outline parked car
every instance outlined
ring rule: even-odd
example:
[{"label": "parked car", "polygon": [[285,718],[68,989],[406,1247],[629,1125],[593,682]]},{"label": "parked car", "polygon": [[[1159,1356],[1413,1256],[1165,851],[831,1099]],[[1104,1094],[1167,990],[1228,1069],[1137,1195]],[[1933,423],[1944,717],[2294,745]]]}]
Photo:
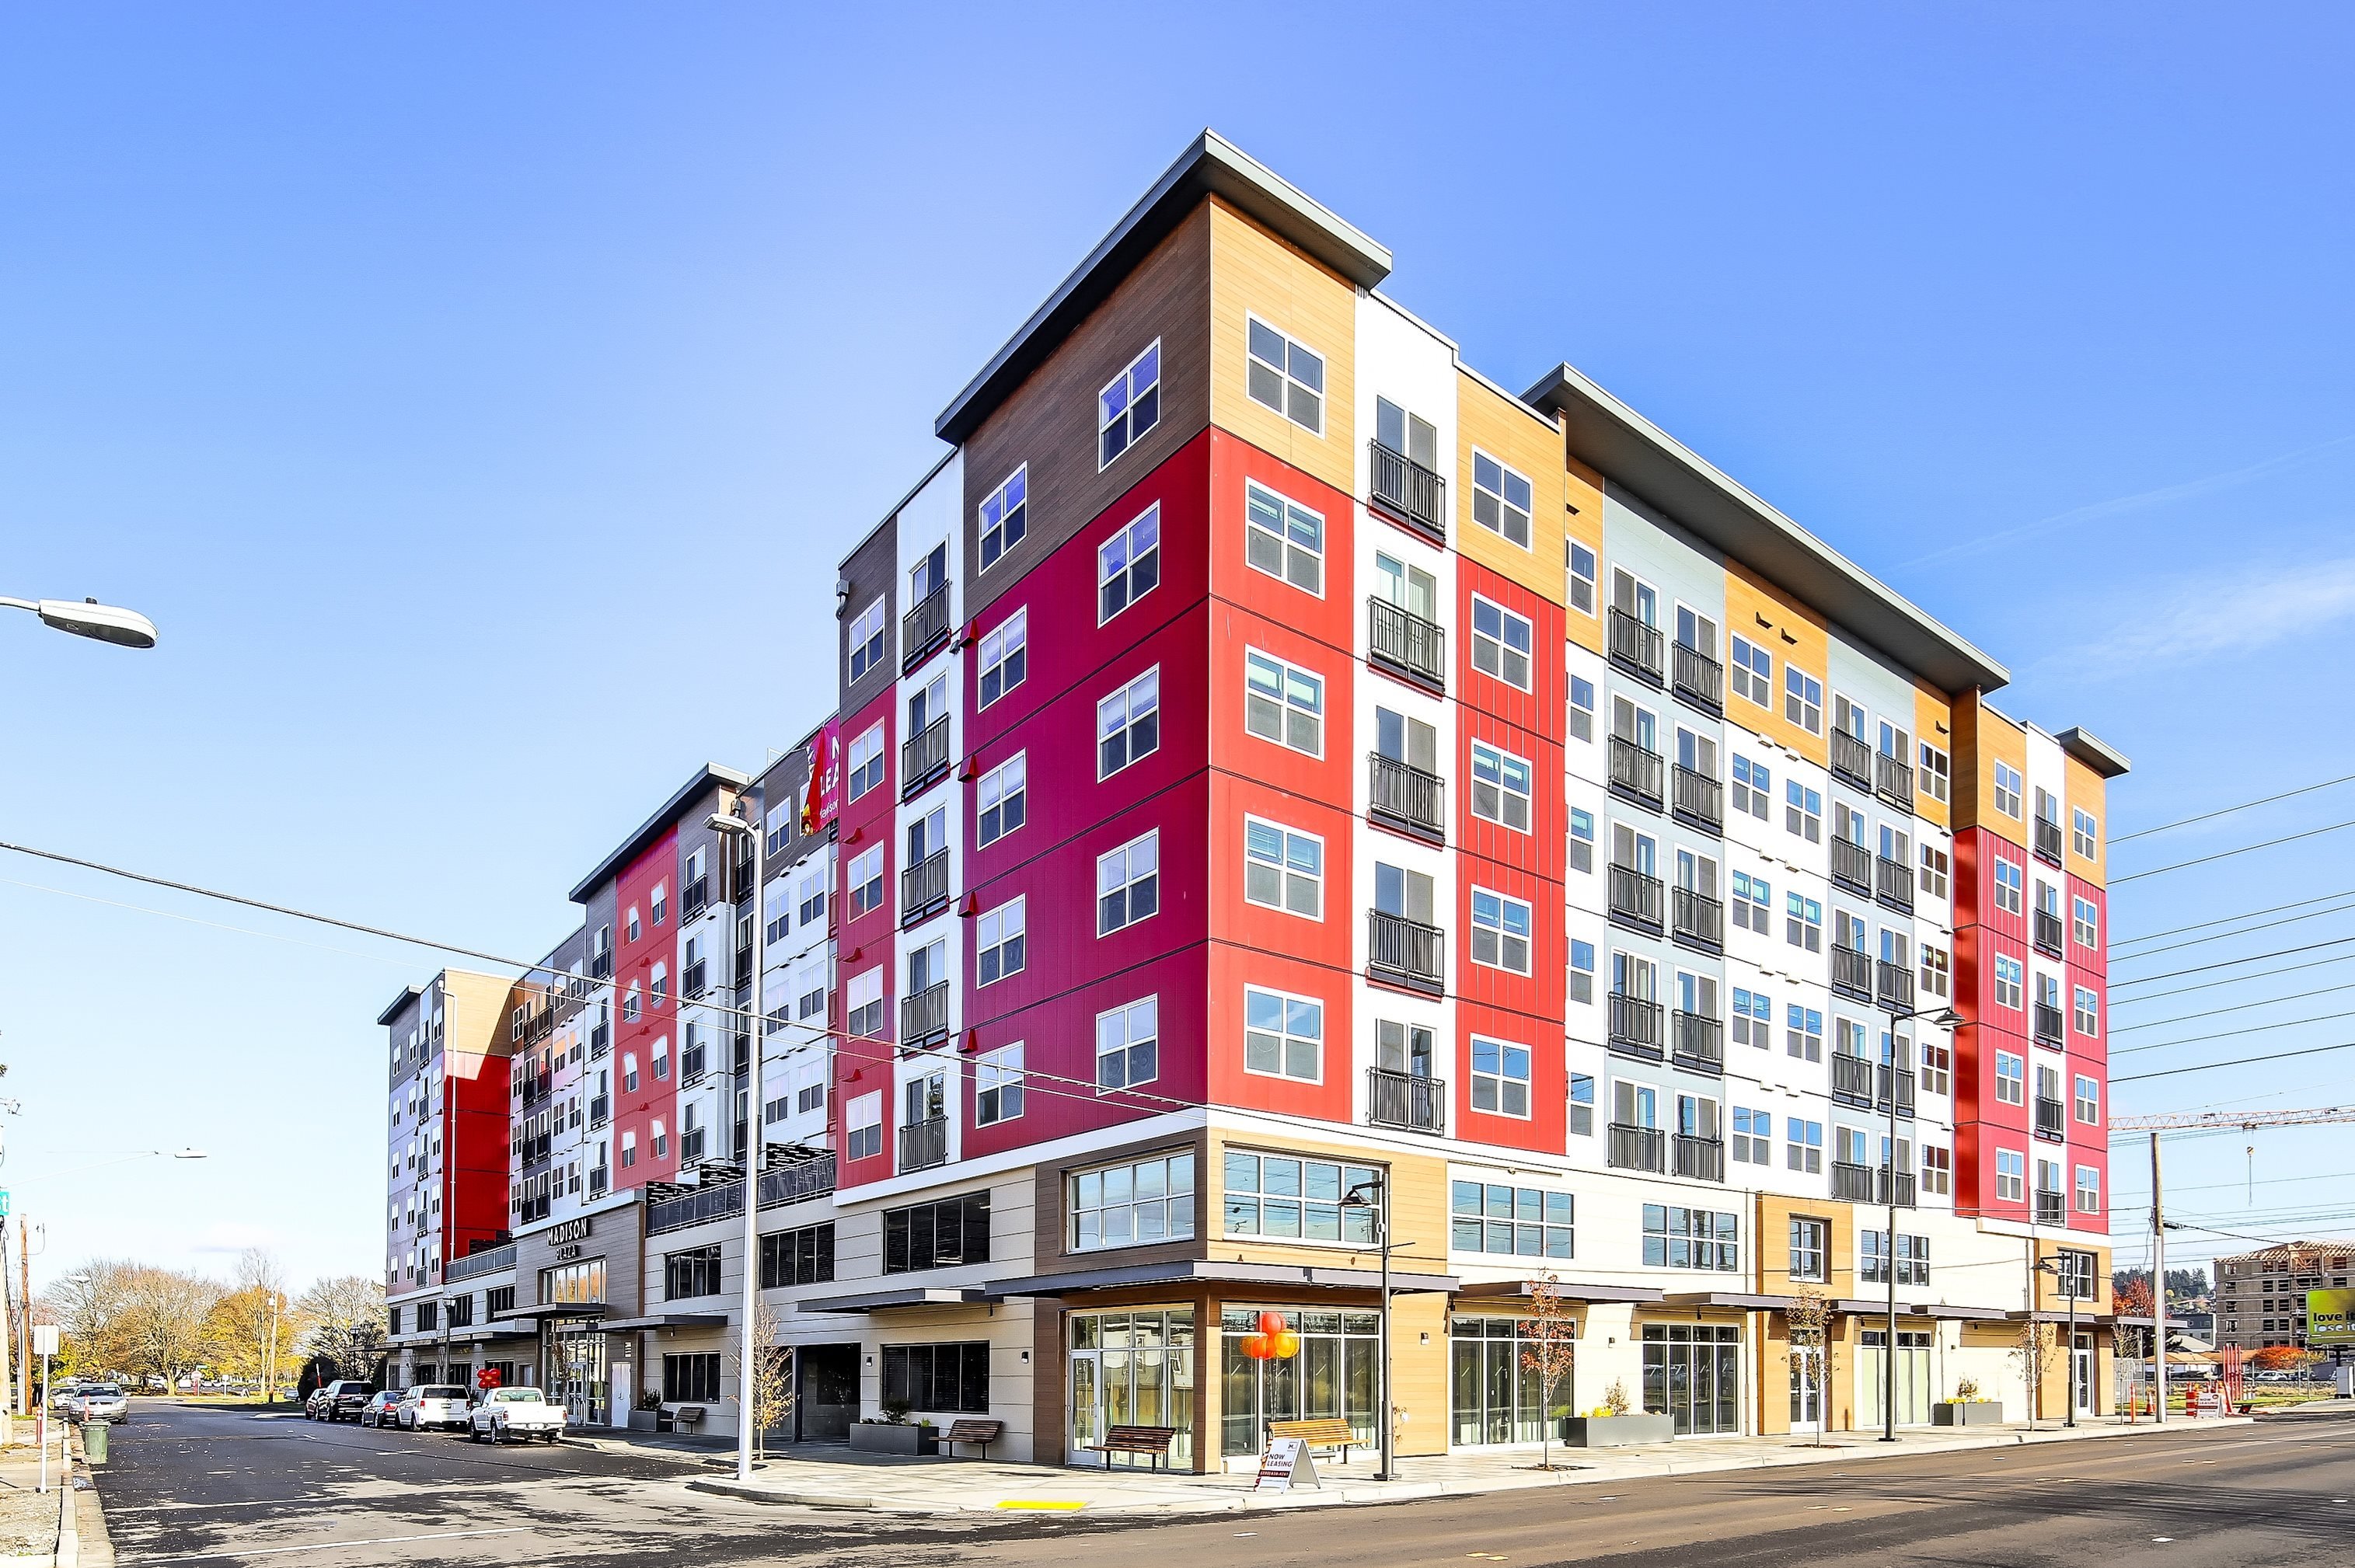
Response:
[{"label": "parked car", "polygon": [[360,1425],[382,1427],[393,1425],[403,1395],[399,1392],[388,1390],[372,1393],[357,1413],[357,1421]]},{"label": "parked car", "polygon": [[80,1422],[126,1423],[128,1416],[128,1400],[123,1389],[115,1384],[92,1384],[76,1390],[74,1418]]},{"label": "parked car", "polygon": [[396,1424],[403,1428],[421,1431],[429,1428],[457,1429],[466,1425],[470,1413],[468,1392],[463,1385],[414,1385],[402,1395],[396,1414]]},{"label": "parked car", "polygon": [[490,1390],[470,1414],[468,1427],[470,1441],[507,1442],[512,1436],[527,1439],[536,1436],[552,1444],[562,1435],[568,1414],[562,1405],[548,1404],[538,1387],[517,1386]]},{"label": "parked car", "polygon": [[81,1400],[83,1393],[82,1384],[77,1383],[52,1387],[48,1398],[49,1407],[64,1419],[80,1420]]},{"label": "parked car", "polygon": [[334,1423],[346,1418],[357,1419],[376,1391],[370,1383],[361,1380],[337,1380],[329,1383],[321,1391],[320,1410],[316,1418]]}]

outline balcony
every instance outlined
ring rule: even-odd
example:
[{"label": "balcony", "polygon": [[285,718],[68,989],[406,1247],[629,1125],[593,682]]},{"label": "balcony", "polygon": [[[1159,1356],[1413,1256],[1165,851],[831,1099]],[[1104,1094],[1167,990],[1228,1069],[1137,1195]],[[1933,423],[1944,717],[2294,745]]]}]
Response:
[{"label": "balcony", "polygon": [[2064,1043],[2064,1022],[2062,1011],[2057,1005],[2040,1001],[2033,1004],[2032,1023],[2033,1036],[2039,1044],[2058,1047]]},{"label": "balcony", "polygon": [[1663,637],[1660,630],[1614,605],[1607,612],[1607,646],[1611,661],[1657,688],[1664,685]]},{"label": "balcony", "polygon": [[1836,885],[1863,897],[1872,897],[1874,891],[1873,871],[1875,856],[1865,846],[1835,834],[1829,840],[1829,863],[1831,879]]},{"label": "balcony", "polygon": [[1901,913],[1912,914],[1914,906],[1915,883],[1913,869],[1904,863],[1883,857],[1875,857],[1875,893],[1877,899],[1883,906]]},{"label": "balcony", "polygon": [[1876,1168],[1865,1165],[1837,1161],[1832,1164],[1832,1195],[1835,1200],[1855,1202],[1870,1202],[1875,1201]]},{"label": "balcony", "polygon": [[1869,1002],[1873,1000],[1874,961],[1864,952],[1835,944],[1829,948],[1831,986],[1834,990],[1857,1001]]},{"label": "balcony", "polygon": [[1910,965],[1879,959],[1875,966],[1875,1001],[1882,1011],[1908,1015],[1915,1011],[1915,976]]},{"label": "balcony", "polygon": [[593,1129],[603,1128],[610,1118],[611,1103],[610,1097],[602,1095],[591,1097],[588,1109],[590,1128]]},{"label": "balcony", "polygon": [[1369,754],[1369,810],[1375,822],[1433,843],[1443,843],[1445,836],[1444,782],[1439,776],[1379,753]]},{"label": "balcony", "polygon": [[1369,646],[1370,662],[1434,693],[1444,692],[1446,673],[1444,631],[1441,626],[1380,599],[1369,599]]},{"label": "balcony", "polygon": [[2063,924],[2057,913],[2040,908],[2032,911],[2032,941],[2037,949],[2054,959],[2065,958]]},{"label": "balcony", "polygon": [[1869,793],[1874,789],[1874,754],[1864,739],[1835,727],[1830,734],[1830,768],[1834,777]]},{"label": "balcony", "polygon": [[932,1168],[946,1163],[948,1153],[948,1124],[945,1118],[934,1118],[899,1128],[899,1170],[903,1172]]},{"label": "balcony", "polygon": [[680,994],[683,999],[693,999],[701,997],[708,989],[708,966],[706,960],[699,959],[683,968],[680,980]]},{"label": "balcony", "polygon": [[1369,1069],[1369,1118],[1370,1125],[1433,1133],[1444,1133],[1447,1103],[1445,1081],[1377,1067]]},{"label": "balcony", "polygon": [[1891,1081],[1893,1076],[1896,1100],[1895,1114],[1902,1118],[1913,1119],[1916,1113],[1915,1075],[1904,1069],[1893,1069],[1885,1064],[1877,1068],[1876,1108],[1886,1115],[1890,1109]]},{"label": "balcony", "polygon": [[1879,1204],[1907,1208],[1915,1207],[1917,1200],[1917,1179],[1912,1171],[1898,1172],[1893,1198],[1889,1186],[1889,1172],[1883,1168],[1876,1171],[1874,1202]]},{"label": "balcony", "polygon": [[946,774],[949,761],[949,720],[945,715],[934,720],[902,744],[901,800],[910,799]]},{"label": "balcony", "polygon": [[513,1243],[483,1249],[452,1260],[444,1271],[444,1282],[454,1282],[514,1267],[517,1251]]},{"label": "balcony", "polygon": [[1369,978],[1436,995],[1444,992],[1445,937],[1444,929],[1382,910],[1369,910]]},{"label": "balcony", "polygon": [[2065,1120],[2066,1107],[2061,1099],[2037,1096],[2034,1102],[2035,1132],[2038,1137],[2055,1141],[2065,1141]]},{"label": "balcony", "polygon": [[1612,1168],[1660,1173],[1665,1166],[1665,1134],[1657,1128],[1614,1122],[1608,1128],[1608,1163]]},{"label": "balcony", "polygon": [[645,1203],[645,1232],[650,1235],[742,1213],[743,1188],[741,1181],[708,1183],[675,1192],[671,1195],[654,1199]]},{"label": "balcony", "polygon": [[913,925],[945,907],[949,901],[949,859],[946,850],[937,851],[902,871],[901,925]]},{"label": "balcony", "polygon": [[1660,1002],[1614,991],[1609,997],[1608,1045],[1612,1050],[1653,1061],[1663,1059],[1662,1009]]},{"label": "balcony", "polygon": [[1875,758],[1875,792],[1883,802],[1910,813],[1914,807],[1913,769],[1901,758],[1883,753],[1877,753]]},{"label": "balcony", "polygon": [[1372,507],[1438,545],[1447,541],[1444,476],[1376,440],[1369,442],[1369,500]]},{"label": "balcony", "polygon": [[1723,1069],[1723,1022],[1714,1016],[1678,1011],[1673,1019],[1673,1063],[1679,1069],[1721,1076]]},{"label": "balcony", "polygon": [[1701,1138],[1679,1133],[1672,1136],[1673,1174],[1681,1177],[1720,1181],[1724,1181],[1724,1145],[1721,1139]]},{"label": "balcony", "polygon": [[1723,938],[1723,904],[1720,901],[1678,885],[1672,894],[1673,935],[1679,942],[1721,952]]},{"label": "balcony", "polygon": [[2063,1192],[2040,1191],[2035,1195],[2035,1216],[2037,1223],[2044,1224],[2063,1224],[2067,1218],[2067,1197]]},{"label": "balcony", "polygon": [[1663,934],[1663,885],[1659,878],[1614,863],[1609,866],[1607,898],[1610,917],[1657,937]]},{"label": "balcony", "polygon": [[1715,835],[1721,833],[1723,786],[1718,779],[1678,765],[1672,774],[1672,814],[1679,821]]},{"label": "balcony", "polygon": [[2056,822],[2040,816],[2033,822],[2033,852],[2037,858],[2060,868],[2063,863],[2062,830]]},{"label": "balcony", "polygon": [[1723,668],[1719,662],[1680,642],[1674,645],[1671,664],[1673,691],[1679,698],[1712,715],[1722,715]]},{"label": "balcony", "polygon": [[759,1178],[759,1204],[763,1210],[834,1192],[837,1183],[836,1156],[828,1152],[814,1158],[776,1165],[773,1155],[771,1168]]},{"label": "balcony", "polygon": [[610,980],[613,974],[613,956],[610,948],[592,955],[590,964],[590,978],[596,980]]},{"label": "balcony", "polygon": [[693,880],[682,889],[681,901],[682,905],[681,918],[683,924],[698,918],[709,906],[709,879],[708,874]]},{"label": "balcony", "polygon": [[602,1057],[609,1052],[611,1044],[611,1033],[610,1024],[602,1022],[591,1026],[589,1038],[589,1054],[591,1059]]},{"label": "balcony", "polygon": [[902,673],[911,671],[948,639],[950,626],[948,589],[944,584],[933,589],[903,616],[901,646],[903,651]]},{"label": "balcony", "polygon": [[1663,789],[1664,759],[1660,755],[1626,737],[1614,735],[1608,739],[1608,785],[1614,792],[1631,799],[1657,811],[1665,804]]},{"label": "balcony", "polygon": [[1835,1052],[1829,1059],[1831,1093],[1834,1099],[1841,1103],[1859,1107],[1871,1106],[1875,1099],[1877,1065],[1865,1058]]},{"label": "balcony", "polygon": [[901,999],[901,1045],[906,1050],[924,1049],[944,1043],[949,1033],[949,985],[943,980]]}]

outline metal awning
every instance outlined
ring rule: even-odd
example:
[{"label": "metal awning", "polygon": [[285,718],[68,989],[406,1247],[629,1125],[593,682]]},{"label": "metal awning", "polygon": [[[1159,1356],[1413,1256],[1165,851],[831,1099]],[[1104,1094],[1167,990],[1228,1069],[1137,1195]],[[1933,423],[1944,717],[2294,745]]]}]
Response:
[{"label": "metal awning", "polygon": [[982,1289],[967,1287],[910,1287],[829,1298],[805,1299],[794,1304],[798,1312],[859,1313],[903,1308],[972,1304],[986,1298]]},{"label": "metal awning", "polygon": [[730,1319],[726,1312],[677,1312],[655,1314],[639,1318],[604,1320],[600,1326],[604,1332],[620,1332],[674,1328],[724,1326]]},{"label": "metal awning", "polygon": [[2009,1314],[2006,1308],[1936,1303],[1919,1303],[1909,1308],[1901,1304],[1901,1311],[1937,1319],[1966,1321],[2005,1321]]},{"label": "metal awning", "polygon": [[2063,1310],[2035,1310],[2015,1309],[2002,1315],[2009,1321],[2026,1322],[2031,1319],[2041,1323],[2066,1324],[2072,1321],[2082,1327],[2106,1325],[2112,1322],[2111,1315],[2097,1313],[2090,1309],[2082,1309],[2073,1314]]},{"label": "metal awning", "polygon": [[[1220,1285],[1246,1287],[1255,1290],[1273,1288],[1327,1288],[1374,1291],[1380,1287],[1381,1277],[1378,1270],[1320,1266],[1187,1259],[1165,1263],[1034,1276],[983,1286],[982,1297],[991,1299],[1011,1297],[1056,1297],[1094,1290],[1154,1286]],[[1455,1291],[1459,1282],[1451,1275],[1391,1272],[1391,1284],[1394,1293],[1443,1293]]]},{"label": "metal awning", "polygon": [[[1769,1295],[1736,1292],[1688,1292],[1664,1296],[1662,1304],[1678,1308],[1711,1308],[1753,1310],[1785,1310],[1798,1299],[1789,1295]],[[1839,1309],[1839,1304],[1832,1303],[1834,1309]]]},{"label": "metal awning", "polygon": [[[1629,1303],[1642,1305],[1658,1304],[1664,1300],[1664,1291],[1655,1287],[1581,1283],[1573,1281],[1554,1282],[1555,1292],[1565,1300],[1587,1303]],[[1531,1280],[1509,1280],[1460,1285],[1454,1293],[1459,1300],[1519,1299],[1531,1296],[1540,1282]]]},{"label": "metal awning", "polygon": [[612,1309],[606,1303],[533,1303],[513,1308],[502,1320],[576,1318],[596,1319],[605,1317]]}]

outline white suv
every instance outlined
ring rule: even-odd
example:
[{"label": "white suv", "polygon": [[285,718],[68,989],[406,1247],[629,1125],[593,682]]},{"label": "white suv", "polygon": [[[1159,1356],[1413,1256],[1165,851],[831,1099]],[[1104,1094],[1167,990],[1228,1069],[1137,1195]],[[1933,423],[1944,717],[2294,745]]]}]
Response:
[{"label": "white suv", "polygon": [[397,1408],[396,1425],[402,1428],[421,1431],[432,1426],[453,1430],[465,1426],[470,1410],[467,1389],[460,1385],[416,1385],[405,1391]]}]

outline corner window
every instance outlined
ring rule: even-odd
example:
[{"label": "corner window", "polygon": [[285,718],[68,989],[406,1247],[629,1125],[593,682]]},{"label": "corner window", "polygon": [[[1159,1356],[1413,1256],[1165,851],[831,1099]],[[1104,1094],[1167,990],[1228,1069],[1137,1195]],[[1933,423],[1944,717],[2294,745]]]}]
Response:
[{"label": "corner window", "polygon": [[1473,601],[1472,663],[1475,668],[1522,691],[1531,691],[1531,654],[1533,648],[1532,622],[1476,594]]},{"label": "corner window", "polygon": [[1315,757],[1321,756],[1324,683],[1319,675],[1254,649],[1247,649],[1245,658],[1246,688],[1245,728],[1253,735]]},{"label": "corner window", "polygon": [[1069,1177],[1069,1245],[1073,1251],[1090,1251],[1193,1237],[1195,1232],[1195,1156],[1189,1151],[1078,1172]]},{"label": "corner window", "polygon": [[1099,470],[1108,465],[1158,424],[1160,343],[1157,339],[1099,393]]},{"label": "corner window", "polygon": [[1098,549],[1099,577],[1099,625],[1106,622],[1158,584],[1159,506],[1157,503],[1108,538]]},{"label": "corner window", "polygon": [[1245,818],[1245,897],[1250,903],[1281,910],[1314,920],[1322,919],[1323,840],[1316,835],[1301,832],[1259,818]]},{"label": "corner window", "polygon": [[983,501],[979,509],[981,568],[986,570],[1023,538],[1027,531],[1027,464],[1018,467],[1000,486]]},{"label": "corner window", "polygon": [[980,647],[980,672],[978,681],[978,706],[985,708],[1022,683],[1027,673],[1027,606],[1016,611],[982,638]]},{"label": "corner window", "polygon": [[1149,998],[1100,1013],[1096,1019],[1096,1084],[1101,1089],[1118,1089],[1153,1081],[1157,1077],[1157,997]]},{"label": "corner window", "polygon": [[1097,862],[1098,936],[1107,935],[1151,916],[1158,907],[1156,830],[1100,857]]},{"label": "corner window", "polygon": [[1324,516],[1252,481],[1246,484],[1246,563],[1252,568],[1283,580],[1311,594],[1322,597],[1324,577]]},{"label": "corner window", "polygon": [[[1367,1244],[1374,1240],[1375,1211],[1371,1205],[1345,1205],[1342,1201],[1349,1192],[1382,1180],[1380,1168],[1230,1150],[1223,1158],[1224,1234]],[[1380,1202],[1380,1192],[1369,1189],[1368,1195]]]},{"label": "corner window", "polygon": [[1473,516],[1476,523],[1524,549],[1529,549],[1532,495],[1530,482],[1521,474],[1476,448],[1473,453]]},{"label": "corner window", "polygon": [[850,683],[855,683],[866,673],[882,662],[884,653],[885,614],[883,599],[879,596],[852,620],[848,635],[848,673]]},{"label": "corner window", "polygon": [[1097,703],[1098,779],[1103,779],[1158,749],[1158,669],[1157,665]]},{"label": "corner window", "polygon": [[1027,753],[1020,753],[981,777],[976,787],[976,847],[985,847],[1023,825],[1027,809]]},{"label": "corner window", "polygon": [[1247,323],[1248,370],[1247,384],[1249,397],[1314,434],[1323,435],[1324,357],[1254,316]]},{"label": "corner window", "polygon": [[1317,1000],[1248,987],[1245,992],[1244,1070],[1254,1075],[1281,1076],[1309,1083],[1322,1083],[1323,1007]]}]

